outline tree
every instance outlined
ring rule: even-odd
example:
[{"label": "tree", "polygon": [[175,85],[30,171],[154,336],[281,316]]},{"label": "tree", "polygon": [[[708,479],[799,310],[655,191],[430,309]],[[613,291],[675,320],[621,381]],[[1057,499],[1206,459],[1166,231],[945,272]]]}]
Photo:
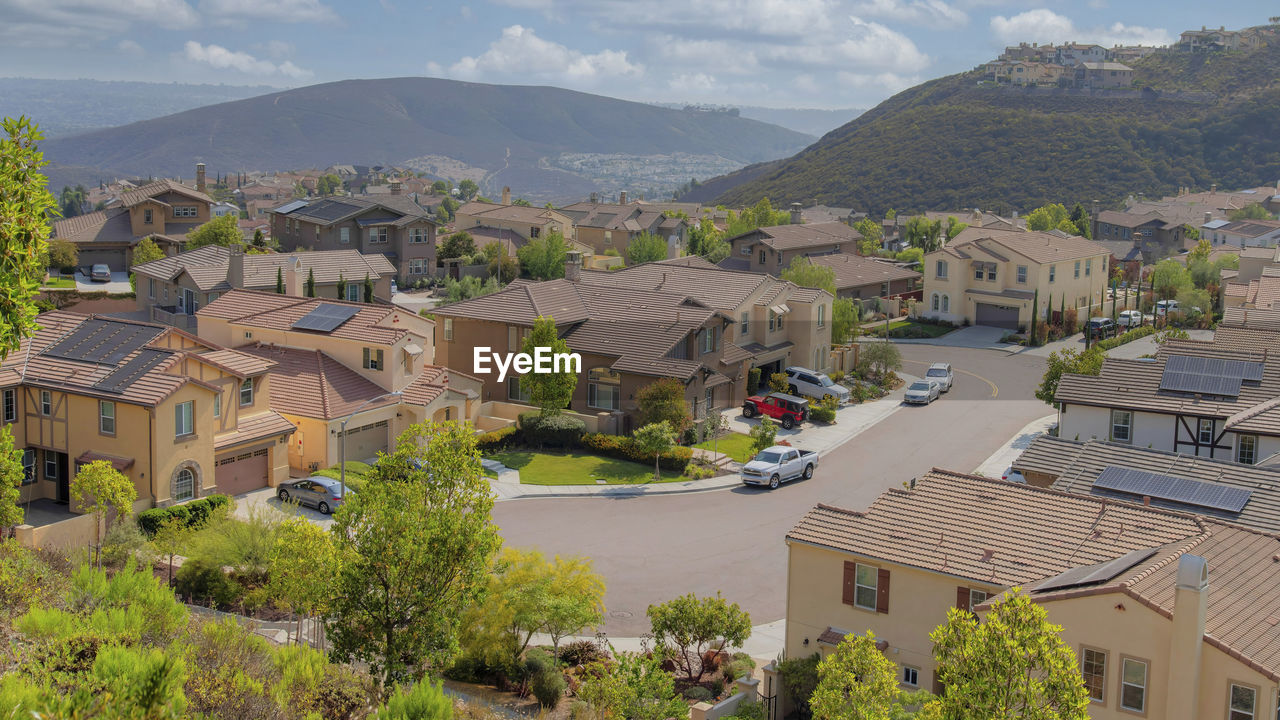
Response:
[{"label": "tree", "polygon": [[858,326],[860,317],[860,307],[851,298],[838,298],[833,302],[832,317],[832,342],[836,344],[846,343],[851,341],[855,330]]},{"label": "tree", "polygon": [[132,514],[133,504],[137,497],[136,488],[131,480],[105,460],[96,460],[80,467],[70,483],[70,493],[73,506],[93,515],[95,519],[95,540],[97,561],[101,562],[101,539],[103,520],[108,512],[114,510],[117,519],[127,518]]},{"label": "tree", "polygon": [[15,448],[13,438],[7,425],[0,429],[0,539],[4,536],[9,528],[23,523],[24,511],[19,503],[21,486],[24,479],[23,450]]},{"label": "tree", "polygon": [[1193,261],[1208,262],[1210,254],[1212,253],[1212,248],[1211,244],[1207,238],[1201,238],[1188,254],[1187,263],[1189,267]]},{"label": "tree", "polygon": [[909,218],[904,228],[904,236],[909,246],[921,248],[926,253],[936,251],[941,245],[942,224],[940,220],[931,220],[922,215]]},{"label": "tree", "polygon": [[744,209],[740,214],[735,214],[732,210],[728,212],[725,236],[731,238],[756,229],[762,227],[790,224],[790,213],[785,210],[774,210],[767,196],[752,206]]},{"label": "tree", "polygon": [[173,586],[173,565],[175,557],[182,552],[197,529],[190,526],[186,520],[178,516],[171,516],[162,523],[151,538],[151,545],[159,556],[167,558],[167,586]]},{"label": "tree", "polygon": [[465,231],[459,231],[448,236],[440,247],[438,255],[441,259],[447,259],[463,257],[469,257],[477,252],[476,244],[471,234]]},{"label": "tree", "polygon": [[861,344],[860,351],[860,362],[866,363],[876,374],[883,377],[891,371],[895,371],[902,368],[901,353],[895,345],[887,340]]},{"label": "tree", "polygon": [[863,218],[852,226],[862,237],[858,242],[858,252],[862,255],[874,255],[881,249],[883,238],[883,226],[870,218]]},{"label": "tree", "polygon": [[78,245],[62,238],[54,238],[48,242],[48,261],[51,266],[64,270],[72,268],[78,265]]},{"label": "tree", "polygon": [[339,571],[340,560],[335,549],[332,536],[323,529],[302,517],[294,516],[281,523],[277,530],[274,544],[268,556],[268,590],[273,597],[282,601],[298,613],[298,642],[301,642],[302,623],[307,618],[325,614],[330,603],[330,585],[334,576]]},{"label": "tree", "polygon": [[308,276],[305,282],[304,291],[305,296],[312,298],[316,297],[315,278],[313,269],[308,269]]},{"label": "tree", "polygon": [[1035,231],[1047,231],[1059,228],[1063,221],[1069,221],[1069,216],[1065,207],[1059,203],[1049,203],[1027,214],[1027,229]]},{"label": "tree", "polygon": [[132,264],[135,266],[161,259],[166,257],[165,252],[160,249],[150,237],[142,239],[134,248],[133,253]]},{"label": "tree", "polygon": [[[1028,344],[1033,346],[1037,344],[1037,325],[1039,320],[1038,315],[1039,310],[1038,287],[1034,290],[1032,310],[1030,322],[1030,331],[1028,340]],[[1113,312],[1114,314],[1115,303],[1113,299]]]},{"label": "tree", "polygon": [[366,275],[363,284],[363,302],[370,304],[374,302],[374,284],[368,272]]},{"label": "tree", "polygon": [[1228,211],[1228,219],[1232,221],[1251,220],[1267,220],[1272,219],[1272,215],[1262,204],[1254,202],[1242,208]]},{"label": "tree", "polygon": [[509,282],[519,276],[520,270],[519,262],[508,254],[506,244],[495,242],[485,246],[482,252],[488,260],[488,273],[491,278],[497,278],[498,282]]},{"label": "tree", "polygon": [[371,716],[371,720],[453,720],[453,700],[443,690],[442,682],[434,682],[422,681],[409,688],[398,686],[393,694],[388,698],[386,703]]},{"label": "tree", "polygon": [[59,209],[62,217],[67,218],[74,217],[82,214],[86,201],[87,192],[82,185],[75,188],[64,186],[60,194],[58,202]]},{"label": "tree", "polygon": [[213,219],[201,225],[189,233],[186,245],[187,251],[211,245],[226,247],[243,244],[243,237],[238,225],[238,218],[232,214],[228,214]]},{"label": "tree", "polygon": [[921,249],[912,247],[904,249],[896,254],[895,258],[898,262],[909,263],[922,263],[924,254]]},{"label": "tree", "polygon": [[33,299],[46,272],[47,240],[50,234],[49,219],[57,204],[46,186],[46,177],[39,171],[46,164],[36,145],[43,137],[37,125],[25,117],[3,119],[0,141],[0,269],[0,361],[11,351],[18,349],[23,338],[29,337],[37,330],[36,316],[38,311]]},{"label": "tree", "polygon": [[875,635],[869,631],[864,636],[846,635],[834,651],[821,661],[818,667],[818,683],[809,700],[813,716],[825,720],[889,720],[899,694],[896,664],[885,656],[876,646]]},{"label": "tree", "polygon": [[1074,204],[1069,217],[1070,221],[1075,225],[1076,230],[1073,234],[1087,238],[1091,238],[1091,219],[1089,214],[1081,203],[1078,202]]},{"label": "tree", "polygon": [[475,197],[479,191],[479,187],[477,183],[470,179],[464,179],[458,183],[459,196],[465,201],[469,200]]},{"label": "tree", "polygon": [[631,441],[634,447],[642,454],[653,454],[655,463],[654,482],[661,482],[660,465],[661,455],[671,449],[674,443],[675,432],[669,422],[661,421],[647,424],[634,431]]},{"label": "tree", "polygon": [[343,188],[343,183],[341,178],[335,174],[329,173],[321,176],[317,181],[317,194],[321,196],[328,196],[333,195]]},{"label": "tree", "polygon": [[285,294],[285,288],[282,267],[277,267],[276,288],[276,293],[281,295]]},{"label": "tree", "polygon": [[1182,290],[1192,287],[1191,278],[1186,268],[1180,263],[1172,259],[1165,259],[1156,264],[1151,276],[1152,290],[1159,299],[1173,299]]},{"label": "tree", "polygon": [[641,424],[647,424],[664,421],[668,423],[675,433],[681,433],[691,424],[692,420],[685,394],[686,388],[682,382],[674,378],[664,378],[646,385],[636,392],[636,401],[641,414]]},{"label": "tree", "polygon": [[648,606],[647,612],[655,642],[693,682],[700,682],[705,670],[702,661],[703,654],[713,641],[723,640],[726,646],[741,647],[751,633],[750,616],[735,603],[730,604],[720,596],[699,598],[691,593],[661,604]]},{"label": "tree", "polygon": [[667,258],[667,241],[663,238],[645,231],[636,236],[629,241],[626,250],[628,265],[637,265]]},{"label": "tree", "polygon": [[1105,354],[1095,347],[1082,351],[1067,349],[1052,352],[1047,361],[1047,367],[1040,386],[1035,393],[1037,398],[1057,408],[1055,396],[1062,374],[1074,374],[1095,376],[1100,374]]},{"label": "tree", "polygon": [[345,300],[347,296],[347,284],[343,273],[340,269],[339,277],[336,286],[336,297],[341,300]]},{"label": "tree", "polygon": [[792,282],[798,286],[825,290],[834,296],[836,292],[834,271],[831,267],[815,264],[807,257],[795,257],[790,265],[781,272],[781,279]]},{"label": "tree", "polygon": [[951,241],[961,232],[968,227],[968,224],[960,221],[955,216],[948,216],[946,221],[944,234],[947,242]]},{"label": "tree", "polygon": [[433,182],[431,189],[431,193],[444,195],[449,193],[451,189],[451,184],[444,180],[438,180]]},{"label": "tree", "polygon": [[776,438],[778,427],[776,423],[770,418],[766,416],[761,416],[760,422],[749,431],[749,436],[751,439],[751,452],[752,456],[774,445]]},{"label": "tree", "polygon": [[252,243],[254,247],[261,248],[265,247],[266,243],[265,236],[261,228],[255,228]]},{"label": "tree", "polygon": [[1036,718],[1042,720],[1086,720],[1089,702],[1074,652],[1060,637],[1061,627],[1048,622],[1046,610],[1015,587],[1010,593],[993,603],[987,616],[981,623],[971,612],[958,608],[949,608],[946,622],[930,634],[938,664],[937,676],[946,691],[926,704],[926,716],[969,719],[1006,718]]},{"label": "tree", "polygon": [[[540,408],[542,417],[557,415],[570,404],[578,379],[578,374],[569,362],[563,362],[559,372],[539,373],[526,373],[520,377],[521,387],[529,392],[531,403]],[[546,348],[553,359],[558,355],[571,353],[566,341],[559,337],[554,319],[550,316],[539,316],[535,321],[534,326],[522,344],[522,352],[533,356],[539,348]],[[552,369],[556,370],[554,361]]]},{"label": "tree", "polygon": [[687,716],[688,706],[675,694],[673,676],[662,670],[659,658],[637,653],[614,653],[618,661],[611,667],[599,662],[588,666],[577,694],[593,711],[595,720],[663,720]]},{"label": "tree", "polygon": [[365,662],[383,691],[397,682],[420,678],[429,670],[439,671],[452,660],[458,645],[457,630],[462,612],[481,596],[487,580],[489,562],[501,543],[490,517],[493,501],[488,481],[483,477],[474,433],[469,424],[428,422],[411,425],[399,438],[394,454],[382,457],[367,477],[363,492],[350,494],[330,527],[341,563],[334,579],[334,598],[330,612],[329,636],[333,644],[333,656],[341,662]]},{"label": "tree", "polygon": [[564,277],[564,266],[568,249],[562,234],[558,232],[552,232],[543,237],[533,239],[517,250],[517,256],[525,274],[536,280],[550,280]]}]

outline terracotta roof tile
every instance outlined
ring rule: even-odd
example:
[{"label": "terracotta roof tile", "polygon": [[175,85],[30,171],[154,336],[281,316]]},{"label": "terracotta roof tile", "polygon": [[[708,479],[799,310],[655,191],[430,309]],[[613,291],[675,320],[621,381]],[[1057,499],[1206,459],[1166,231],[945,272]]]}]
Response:
[{"label": "terracotta roof tile", "polygon": [[[321,351],[259,345],[241,347],[242,351],[276,363],[270,374],[270,403],[272,410],[282,413],[326,420],[345,417],[357,409],[361,404],[386,392],[380,387]],[[397,403],[395,398],[369,404],[369,409]]]},{"label": "terracotta roof tile", "polygon": [[836,290],[841,290],[870,285],[875,285],[878,293],[879,283],[923,278],[920,273],[895,264],[861,256],[843,253],[811,257],[810,261],[815,264],[831,268],[835,274]]},{"label": "terracotta roof tile", "polygon": [[799,249],[827,245],[834,243],[855,243],[863,236],[851,227],[841,222],[825,222],[821,223],[794,224],[762,227],[726,240],[731,241],[757,234],[761,243],[778,251]]},{"label": "terracotta roof tile", "polygon": [[226,433],[216,436],[214,444],[215,450],[219,450],[244,443],[284,434],[293,434],[297,428],[288,420],[275,411],[270,411],[240,419],[234,432]]},{"label": "terracotta roof tile", "polygon": [[199,310],[196,316],[222,319],[234,324],[269,329],[288,330],[297,321],[323,303],[329,305],[345,305],[357,308],[357,314],[327,334],[332,337],[388,345],[393,344],[411,330],[394,322],[395,316],[406,311],[392,305],[348,302],[334,299],[301,298],[251,290],[231,290]]},{"label": "terracotta roof tile", "polygon": [[964,229],[947,246],[959,251],[984,241],[1001,247],[1037,263],[1053,263],[1111,254],[1107,248],[1090,240],[1076,236],[1060,237],[1037,231],[998,230],[993,228],[971,228]]}]

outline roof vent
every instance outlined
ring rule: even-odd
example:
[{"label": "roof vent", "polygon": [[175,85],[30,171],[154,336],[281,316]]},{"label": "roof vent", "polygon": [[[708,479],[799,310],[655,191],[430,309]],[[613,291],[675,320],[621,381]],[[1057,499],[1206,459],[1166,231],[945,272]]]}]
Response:
[{"label": "roof vent", "polygon": [[1208,584],[1207,565],[1206,559],[1200,556],[1189,554],[1184,554],[1179,559],[1176,577],[1176,588],[1181,589],[1187,589],[1197,591],[1201,591],[1207,588]]}]

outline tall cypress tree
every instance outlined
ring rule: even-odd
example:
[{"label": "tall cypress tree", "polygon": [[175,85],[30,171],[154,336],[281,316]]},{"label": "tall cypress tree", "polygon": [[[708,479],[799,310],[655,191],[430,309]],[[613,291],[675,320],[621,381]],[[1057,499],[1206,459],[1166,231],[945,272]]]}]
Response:
[{"label": "tall cypress tree", "polygon": [[1033,346],[1038,345],[1037,338],[1038,306],[1038,287],[1033,295],[1033,304],[1030,325],[1030,335],[1028,345]]},{"label": "tall cypress tree", "polygon": [[315,290],[315,281],[313,269],[309,269],[307,279],[305,283],[305,295],[312,298],[316,297]]},{"label": "tall cypress tree", "polygon": [[367,272],[364,281],[364,303],[373,303],[374,289],[374,284],[369,274]]},{"label": "tall cypress tree", "polygon": [[337,283],[337,298],[341,300],[345,300],[347,295],[347,284],[341,270],[339,276]]},{"label": "tall cypress tree", "polygon": [[278,267],[277,269],[276,288],[276,292],[281,295],[285,294],[285,289],[282,268]]}]

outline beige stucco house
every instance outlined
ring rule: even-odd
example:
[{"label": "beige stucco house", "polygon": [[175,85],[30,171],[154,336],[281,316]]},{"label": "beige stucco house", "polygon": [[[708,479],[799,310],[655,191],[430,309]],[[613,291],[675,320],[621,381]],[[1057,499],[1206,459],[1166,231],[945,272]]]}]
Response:
[{"label": "beige stucco house", "polygon": [[797,258],[845,253],[856,255],[861,234],[843,222],[800,223],[802,212],[798,209],[792,209],[793,224],[763,227],[726,239],[731,249],[730,255],[720,264],[728,268],[767,273],[776,277]]}]

